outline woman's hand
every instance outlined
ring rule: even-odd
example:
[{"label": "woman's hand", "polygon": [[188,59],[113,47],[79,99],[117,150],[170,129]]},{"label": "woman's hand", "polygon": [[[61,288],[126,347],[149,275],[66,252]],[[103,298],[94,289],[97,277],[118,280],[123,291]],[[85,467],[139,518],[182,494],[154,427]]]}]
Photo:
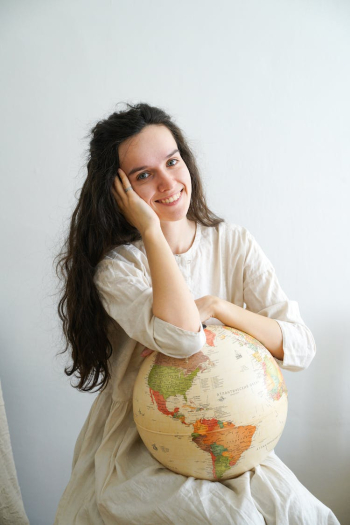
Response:
[{"label": "woman's hand", "polygon": [[159,218],[155,211],[142,199],[138,195],[133,189],[126,192],[124,190],[132,185],[123,170],[119,169],[118,170],[120,177],[116,176],[114,182],[114,187],[112,187],[112,193],[116,201],[121,212],[129,223],[133,226],[137,228],[142,235],[146,230],[155,226],[159,228],[160,224]]},{"label": "woman's hand", "polygon": [[202,323],[206,321],[210,318],[216,318],[216,309],[217,305],[220,300],[219,298],[215,296],[208,295],[196,300],[195,301],[196,305],[200,315],[200,319]]},{"label": "woman's hand", "polygon": [[146,357],[152,354],[153,352],[153,350],[148,349],[150,348],[145,347],[144,348],[141,354],[141,357]]}]

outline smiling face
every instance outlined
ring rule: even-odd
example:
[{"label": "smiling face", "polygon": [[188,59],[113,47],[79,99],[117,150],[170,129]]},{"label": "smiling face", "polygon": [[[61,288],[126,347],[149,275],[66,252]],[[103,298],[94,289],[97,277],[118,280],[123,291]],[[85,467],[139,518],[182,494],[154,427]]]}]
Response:
[{"label": "smiling face", "polygon": [[147,125],[140,133],[120,143],[118,150],[121,169],[126,173],[134,190],[145,202],[149,204],[159,217],[160,221],[176,221],[186,218],[191,198],[191,177],[188,169],[178,150],[176,142],[170,131],[165,125]]}]

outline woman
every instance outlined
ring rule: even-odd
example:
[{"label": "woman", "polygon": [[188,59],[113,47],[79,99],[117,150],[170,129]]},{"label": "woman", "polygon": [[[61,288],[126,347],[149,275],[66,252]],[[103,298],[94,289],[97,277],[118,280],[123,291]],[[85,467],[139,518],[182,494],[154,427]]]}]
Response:
[{"label": "woman", "polygon": [[235,479],[222,482],[212,482],[181,476],[166,469],[151,456],[140,439],[132,417],[132,389],[146,348],[179,358],[190,356],[201,349],[205,342],[202,322],[227,324],[251,334],[266,346],[282,368],[298,371],[306,368],[314,357],[315,345],[312,335],[301,319],[297,303],[289,300],[281,289],[272,266],[251,234],[243,227],[228,224],[210,211],[206,205],[196,163],[181,131],[163,110],[139,103],[102,121],[93,128],[87,177],[72,219],[70,233],[59,264],[65,278],[65,288],[59,307],[67,343],[71,347],[73,364],[67,375],[76,374],[81,379],[77,387],[82,390],[101,390],[79,435],[74,452],[72,475],[57,510],[55,525],[80,524],[174,524],[178,525],[211,524],[338,524],[333,513],[310,493],[272,451],[261,465]]}]

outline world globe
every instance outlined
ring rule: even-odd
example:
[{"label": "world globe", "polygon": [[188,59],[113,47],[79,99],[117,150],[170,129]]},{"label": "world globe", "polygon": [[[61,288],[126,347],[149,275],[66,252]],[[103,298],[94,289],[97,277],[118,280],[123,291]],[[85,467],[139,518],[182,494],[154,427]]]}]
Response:
[{"label": "world globe", "polygon": [[135,383],[133,397],[133,415],[139,433],[145,445],[155,459],[172,471],[187,476],[214,481],[234,478],[260,464],[278,442],[285,426],[288,406],[288,397],[286,385],[280,369],[270,352],[257,340],[244,332],[222,325],[210,325],[205,329],[206,343],[200,351],[186,359],[173,358],[155,351],[143,360]]}]

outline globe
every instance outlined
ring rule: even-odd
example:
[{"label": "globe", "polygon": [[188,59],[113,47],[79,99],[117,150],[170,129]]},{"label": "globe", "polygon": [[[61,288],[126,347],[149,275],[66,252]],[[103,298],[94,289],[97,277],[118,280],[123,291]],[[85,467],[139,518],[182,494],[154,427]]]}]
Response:
[{"label": "globe", "polygon": [[155,351],[144,359],[136,379],[133,395],[133,415],[139,433],[145,445],[155,459],[172,471],[187,476],[214,481],[234,478],[260,464],[278,442],[286,422],[288,403],[287,389],[280,368],[268,350],[257,340],[244,332],[223,325],[210,325],[205,329],[206,343],[200,351],[186,359],[176,359]]}]

